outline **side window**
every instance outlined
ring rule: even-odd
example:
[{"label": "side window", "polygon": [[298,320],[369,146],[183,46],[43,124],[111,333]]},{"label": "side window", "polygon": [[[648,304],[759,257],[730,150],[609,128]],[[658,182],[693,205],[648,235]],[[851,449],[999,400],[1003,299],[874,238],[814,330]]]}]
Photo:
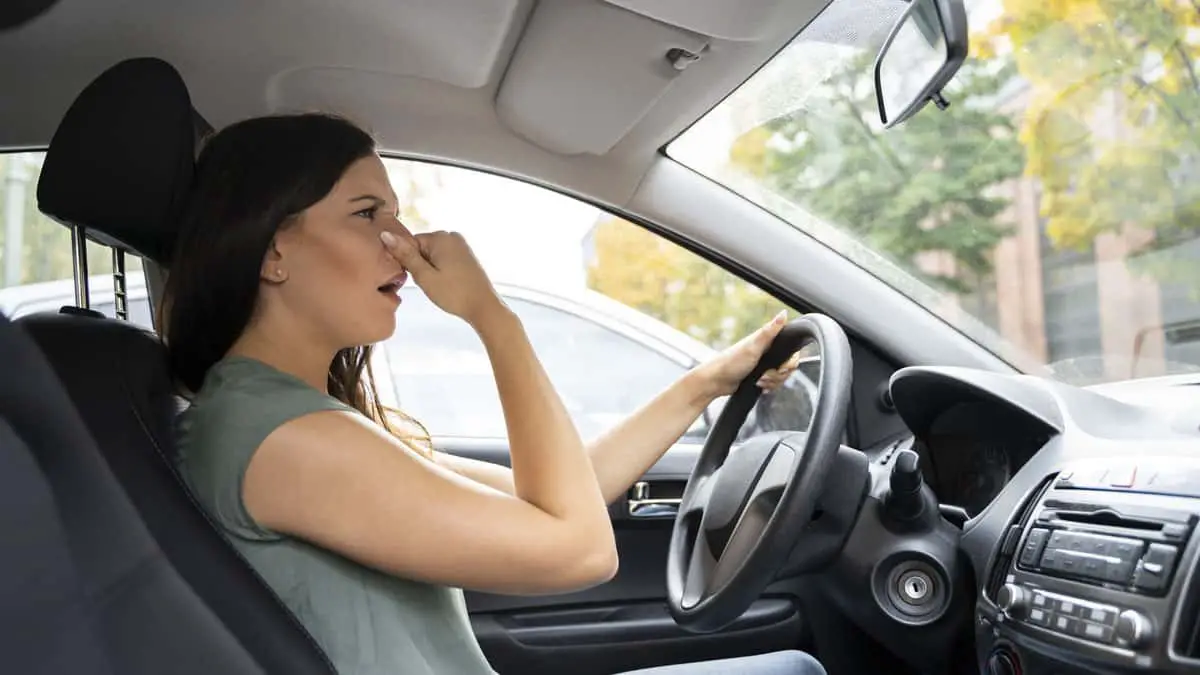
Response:
[{"label": "side window", "polygon": [[[11,318],[35,312],[56,311],[61,305],[75,305],[70,230],[38,212],[36,200],[36,187],[44,156],[42,152],[0,153],[0,246],[0,312]],[[103,305],[107,303],[109,316],[112,311],[111,253],[108,248],[88,241],[90,301],[97,310],[104,311]],[[143,278],[141,260],[135,256],[126,256],[126,270],[130,283],[130,319],[150,326],[150,314],[144,298],[139,303],[135,300]]]},{"label": "side window", "polygon": [[[464,322],[441,311],[423,294],[413,289],[405,291],[397,317],[397,329],[393,336],[379,347],[384,349],[397,404],[408,414],[419,420],[433,435],[484,438],[505,437],[505,427],[500,403],[486,352],[472,329]],[[385,387],[384,373],[376,371],[377,385]]]},{"label": "side window", "polygon": [[[588,439],[603,433],[686,372],[689,364],[673,358],[614,326],[605,326],[597,320],[527,299],[508,296],[505,301],[521,319],[534,348],[583,438]],[[384,344],[398,403],[437,436],[501,438],[506,434],[500,401],[483,346],[470,328],[457,319],[441,312],[418,291],[406,293],[395,335]]]},{"label": "side window", "polygon": [[691,364],[672,359],[648,344],[623,333],[616,327],[533,302],[509,299],[509,305],[520,318],[536,351],[557,391],[571,414],[582,437],[588,439],[596,437],[632,413],[685,373]]},{"label": "side window", "polygon": [[[467,169],[390,159],[385,162],[401,203],[404,222],[412,231],[455,230],[463,233],[499,290],[524,323],[534,347],[584,438],[595,437],[647,402],[692,367],[766,322],[785,307],[770,295],[717,266],[655,234],[584,203],[536,186]],[[397,403],[437,436],[504,437],[505,427],[487,356],[470,327],[433,306],[414,286],[407,291],[398,314],[396,335],[383,345]],[[799,374],[775,395],[764,396],[747,427],[757,430],[807,429],[813,384]],[[701,441],[720,408],[720,401],[688,431],[689,440]]]}]

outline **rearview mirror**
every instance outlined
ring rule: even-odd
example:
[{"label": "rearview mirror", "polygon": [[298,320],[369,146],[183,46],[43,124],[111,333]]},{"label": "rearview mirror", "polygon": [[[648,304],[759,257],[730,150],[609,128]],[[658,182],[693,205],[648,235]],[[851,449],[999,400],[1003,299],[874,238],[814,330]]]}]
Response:
[{"label": "rearview mirror", "polygon": [[966,58],[968,47],[966,16],[962,0],[911,0],[909,6],[897,21],[876,57],[874,75],[880,118],[885,128],[890,128],[911,117],[932,100],[941,110],[949,105],[941,93]]}]

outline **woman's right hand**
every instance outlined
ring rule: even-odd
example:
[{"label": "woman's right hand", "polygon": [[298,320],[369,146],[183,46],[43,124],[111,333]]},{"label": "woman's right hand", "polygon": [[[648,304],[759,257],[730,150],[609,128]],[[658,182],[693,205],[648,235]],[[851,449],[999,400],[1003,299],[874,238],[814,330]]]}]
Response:
[{"label": "woman's right hand", "polygon": [[407,236],[384,231],[380,236],[386,248],[405,268],[430,299],[443,310],[461,318],[477,328],[504,305],[463,236],[456,232],[441,231]]}]

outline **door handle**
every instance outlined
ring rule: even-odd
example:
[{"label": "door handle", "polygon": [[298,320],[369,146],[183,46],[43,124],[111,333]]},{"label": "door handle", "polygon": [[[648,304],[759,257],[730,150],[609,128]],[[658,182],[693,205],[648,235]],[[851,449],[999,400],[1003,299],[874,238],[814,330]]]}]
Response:
[{"label": "door handle", "polygon": [[630,496],[627,501],[629,516],[633,518],[673,518],[677,515],[681,502],[681,498],[651,498],[650,485],[647,481],[639,481],[633,485]]}]

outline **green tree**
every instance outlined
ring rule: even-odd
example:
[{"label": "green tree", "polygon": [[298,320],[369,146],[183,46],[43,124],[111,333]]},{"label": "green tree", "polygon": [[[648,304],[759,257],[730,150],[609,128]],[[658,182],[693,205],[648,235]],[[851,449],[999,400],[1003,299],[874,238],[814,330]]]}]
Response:
[{"label": "green tree", "polygon": [[846,229],[872,247],[915,269],[914,258],[923,252],[945,252],[955,262],[951,270],[924,274],[954,292],[968,292],[991,272],[990,252],[1010,229],[1001,216],[1009,201],[995,189],[1021,175],[1024,156],[1011,115],[997,108],[997,98],[1015,74],[1012,65],[967,63],[959,72],[951,97],[953,106],[944,112],[929,109],[886,132],[878,126],[872,73],[874,53],[864,52],[815,89],[802,108],[742,134],[731,149],[730,162],[820,217]]},{"label": "green tree", "polygon": [[786,307],[772,296],[697,255],[653,233],[619,218],[609,217],[598,223],[593,232],[594,255],[588,267],[588,286],[594,290],[654,317],[715,348],[727,346],[764,323]]}]

